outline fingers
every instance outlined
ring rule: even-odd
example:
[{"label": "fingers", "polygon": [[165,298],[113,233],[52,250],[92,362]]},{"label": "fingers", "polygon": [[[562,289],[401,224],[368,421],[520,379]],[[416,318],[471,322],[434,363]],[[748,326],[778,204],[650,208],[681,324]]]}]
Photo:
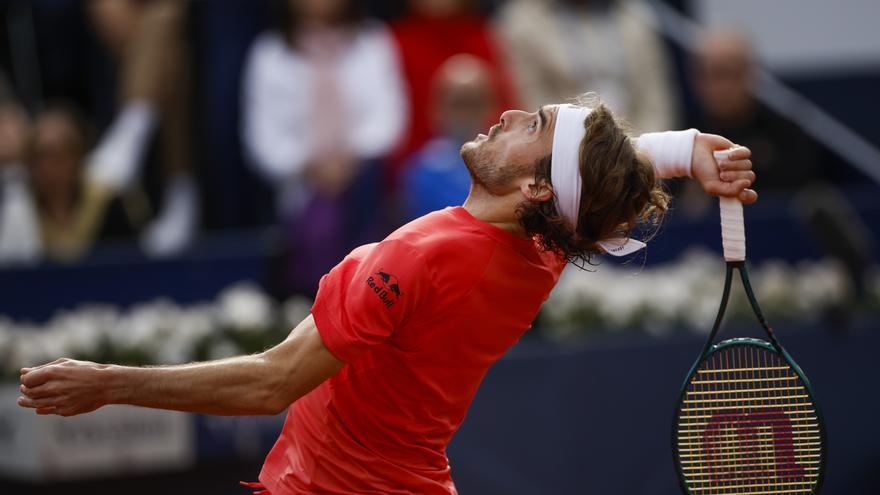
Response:
[{"label": "fingers", "polygon": [[718,161],[718,166],[721,172],[728,171],[743,171],[752,170],[752,163],[750,159],[738,159],[733,161],[726,159]]},{"label": "fingers", "polygon": [[55,414],[62,416],[72,416],[85,411],[72,405],[67,397],[54,396],[40,399],[29,397],[19,397],[17,400],[18,405],[22,407],[34,409],[36,414],[41,415]]},{"label": "fingers", "polygon": [[21,384],[29,388],[35,388],[47,382],[53,375],[52,368],[41,368],[32,370],[21,376]]},{"label": "fingers", "polygon": [[18,406],[29,408],[36,408],[56,407],[58,399],[55,397],[39,399],[36,399],[24,396],[17,399]]},{"label": "fingers", "polygon": [[714,134],[701,133],[697,136],[702,140],[704,140],[710,145],[711,149],[718,150],[726,149],[731,148],[735,146],[735,144],[726,138],[722,136]]},{"label": "fingers", "polygon": [[745,146],[737,145],[722,136],[711,134],[700,133],[698,138],[710,147],[711,151],[726,151],[727,159],[732,161],[749,159],[751,156],[751,150]]},{"label": "fingers", "polygon": [[697,137],[700,148],[703,152],[707,151],[725,151],[726,153],[715,155],[715,159],[711,161],[712,168],[706,160],[698,161],[701,166],[701,175],[694,175],[708,194],[715,196],[737,198],[744,204],[754,203],[758,197],[754,190],[749,189],[756,179],[751,158],[751,150],[746,147],[737,145],[722,136],[700,133]]},{"label": "fingers", "polygon": [[720,178],[724,181],[729,182],[733,182],[743,180],[749,181],[749,185],[752,185],[756,179],[755,173],[750,170],[744,171],[728,171],[720,173]]},{"label": "fingers", "polygon": [[744,146],[735,145],[730,151],[727,156],[727,160],[725,161],[732,162],[746,160],[750,159],[751,155],[751,150]]},{"label": "fingers", "polygon": [[51,385],[45,384],[35,388],[30,388],[24,385],[21,385],[20,388],[21,393],[30,398],[39,399],[49,397],[57,393],[52,387]]},{"label": "fingers", "polygon": [[20,373],[23,375],[33,371],[41,369],[52,365],[59,364],[69,361],[69,358],[59,358],[54,361],[37,366],[21,368]]},{"label": "fingers", "polygon": [[82,408],[71,403],[69,398],[65,397],[54,397],[38,399],[27,397],[19,397],[17,400],[18,405],[22,407],[34,409],[36,414],[41,415],[46,415],[53,414],[63,416],[72,416],[95,409],[94,407],[90,408]]},{"label": "fingers", "polygon": [[733,197],[738,199],[744,204],[752,204],[756,202],[758,198],[756,191],[749,189],[750,181],[746,180],[739,180],[734,182],[715,181],[707,185],[706,192],[714,196]]},{"label": "fingers", "polygon": [[740,193],[744,191],[750,184],[749,180],[742,179],[734,182],[729,182],[718,180],[707,183],[705,187],[706,192],[714,196],[735,197],[739,197]]},{"label": "fingers", "polygon": [[738,198],[743,204],[752,204],[756,202],[758,198],[758,194],[754,190],[750,189],[745,189],[739,193]]},{"label": "fingers", "polygon": [[[734,187],[721,187],[717,189],[717,192],[709,191],[710,193],[722,196],[735,197],[740,200],[743,204],[751,204],[756,202],[758,198],[757,192],[748,188],[755,183],[756,175],[752,170],[752,163],[750,159],[751,151],[745,147],[737,147],[728,155],[727,159],[718,161],[720,172],[719,177],[721,180],[734,185]],[[734,189],[735,194],[732,193]]]}]

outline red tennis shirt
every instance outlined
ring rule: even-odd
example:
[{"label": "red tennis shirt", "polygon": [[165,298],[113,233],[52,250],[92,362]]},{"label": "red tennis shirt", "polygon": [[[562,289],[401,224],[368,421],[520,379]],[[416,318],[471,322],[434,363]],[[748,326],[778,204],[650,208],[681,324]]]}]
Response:
[{"label": "red tennis shirt", "polygon": [[404,226],[379,243],[358,247],[322,279],[312,313],[324,344],[347,367],[290,406],[282,433],[266,459],[259,479],[273,495],[377,493],[388,494],[456,494],[446,453],[447,444],[462,422],[473,397],[488,368],[512,346],[528,328],[559,277],[565,263],[554,254],[540,251],[534,241],[520,238],[471,216],[463,207],[434,212]]}]

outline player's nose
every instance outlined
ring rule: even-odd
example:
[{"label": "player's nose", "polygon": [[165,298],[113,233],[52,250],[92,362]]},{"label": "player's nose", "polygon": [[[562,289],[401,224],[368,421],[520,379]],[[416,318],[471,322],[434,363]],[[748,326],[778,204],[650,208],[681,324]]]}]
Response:
[{"label": "player's nose", "polygon": [[528,116],[528,113],[521,110],[508,110],[503,112],[500,118],[500,122],[502,130],[507,130],[509,126],[515,123],[516,121]]}]

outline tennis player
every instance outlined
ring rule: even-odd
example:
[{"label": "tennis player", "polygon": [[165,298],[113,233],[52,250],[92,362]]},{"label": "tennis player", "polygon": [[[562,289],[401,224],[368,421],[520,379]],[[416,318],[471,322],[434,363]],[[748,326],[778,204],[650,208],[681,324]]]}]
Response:
[{"label": "tennis player", "polygon": [[[42,414],[77,415],[110,403],[223,415],[275,414],[288,409],[285,425],[259,476],[258,492],[285,495],[312,493],[456,494],[445,449],[462,421],[485,373],[527,330],[568,262],[586,262],[599,253],[626,254],[645,244],[626,238],[639,221],[658,222],[668,204],[658,178],[690,175],[711,195],[738,197],[746,204],[756,201],[749,151],[717,136],[688,131],[647,134],[632,140],[604,104],[549,105],[534,112],[506,111],[488,133],[464,145],[461,153],[473,179],[465,205],[434,212],[407,224],[382,241],[355,249],[323,278],[311,313],[282,343],[259,354],[185,365],[138,368],[61,359],[38,367],[21,369],[21,405]],[[734,147],[729,159],[718,165],[711,152]]]}]

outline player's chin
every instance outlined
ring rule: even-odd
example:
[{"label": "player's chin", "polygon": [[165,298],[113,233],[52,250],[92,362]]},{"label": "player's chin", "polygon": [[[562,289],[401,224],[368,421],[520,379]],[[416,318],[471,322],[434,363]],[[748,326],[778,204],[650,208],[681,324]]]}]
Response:
[{"label": "player's chin", "polygon": [[462,157],[466,162],[474,157],[481,144],[480,141],[475,139],[464,143],[460,149],[460,153]]}]

